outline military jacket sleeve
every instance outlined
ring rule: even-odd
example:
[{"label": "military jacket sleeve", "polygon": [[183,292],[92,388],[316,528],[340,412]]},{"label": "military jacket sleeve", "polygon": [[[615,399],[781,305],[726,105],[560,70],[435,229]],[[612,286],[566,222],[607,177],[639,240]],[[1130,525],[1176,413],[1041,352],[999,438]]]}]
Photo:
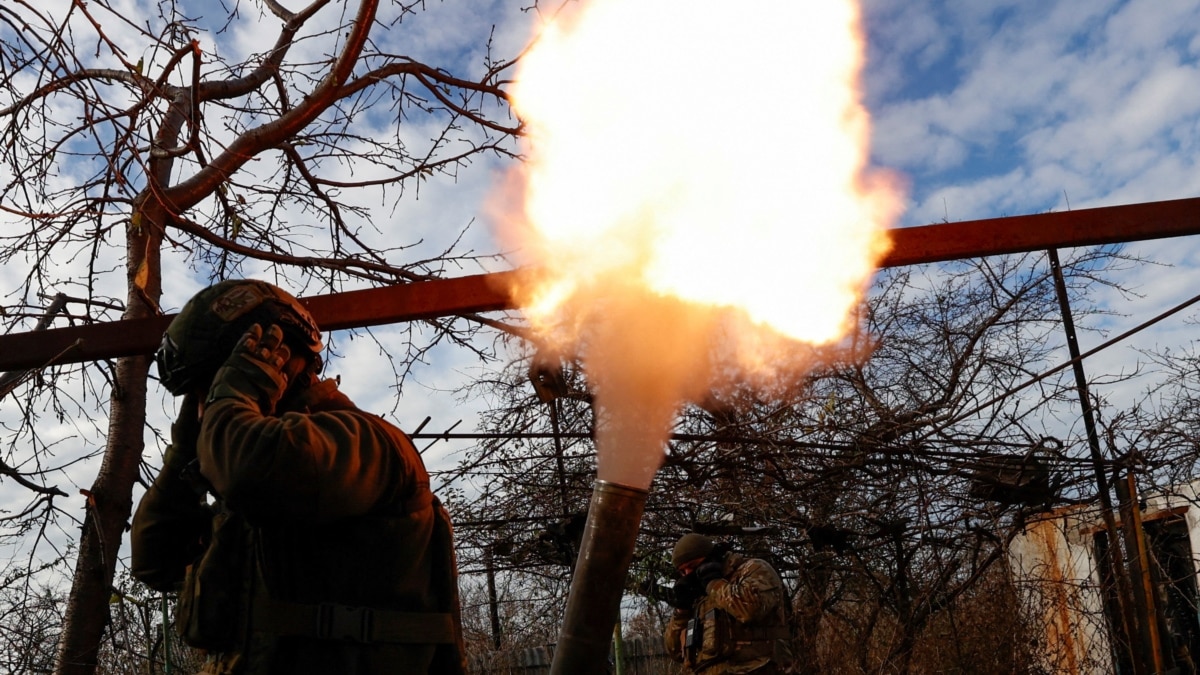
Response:
[{"label": "military jacket sleeve", "polygon": [[[288,411],[266,414],[260,409],[261,393],[248,390],[244,396],[227,396],[211,401],[204,413],[197,450],[202,474],[231,509],[243,512],[250,521],[280,518],[312,518],[319,522],[371,513],[377,505],[401,501],[419,490],[428,488],[428,475],[411,441],[399,430],[376,417],[352,407],[348,401],[341,408],[316,412]],[[336,389],[333,382],[327,381],[317,385]]]},{"label": "military jacket sleeve", "polygon": [[708,597],[713,606],[723,610],[742,623],[754,623],[770,616],[777,611],[783,601],[784,592],[779,577],[765,561],[758,559],[746,559],[724,578],[711,581],[707,587]]},{"label": "military jacket sleeve", "polygon": [[664,646],[671,659],[677,662],[684,662],[683,636],[688,622],[693,615],[692,610],[676,609],[668,623],[664,635]]},{"label": "military jacket sleeve", "polygon": [[210,530],[212,513],[195,490],[180,474],[184,467],[171,459],[176,452],[173,447],[167,450],[164,466],[139,503],[133,518],[130,537],[131,549],[131,572],[133,576],[155,590],[166,592],[174,591],[183,579],[187,565],[191,564],[203,549]]}]

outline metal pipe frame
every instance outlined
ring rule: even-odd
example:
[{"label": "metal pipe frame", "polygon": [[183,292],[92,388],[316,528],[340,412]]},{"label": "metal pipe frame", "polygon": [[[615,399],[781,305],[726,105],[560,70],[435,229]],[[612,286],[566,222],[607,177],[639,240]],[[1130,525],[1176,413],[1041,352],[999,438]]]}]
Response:
[{"label": "metal pipe frame", "polygon": [[[1200,234],[1200,197],[1175,200],[890,229],[893,246],[879,266],[892,267],[1049,249],[1099,245]],[[302,298],[324,331],[518,308],[507,290],[518,271],[501,272],[418,282]],[[0,372],[40,368],[53,365],[149,354],[156,349],[172,314],[146,319],[121,321],[0,335]]]}]

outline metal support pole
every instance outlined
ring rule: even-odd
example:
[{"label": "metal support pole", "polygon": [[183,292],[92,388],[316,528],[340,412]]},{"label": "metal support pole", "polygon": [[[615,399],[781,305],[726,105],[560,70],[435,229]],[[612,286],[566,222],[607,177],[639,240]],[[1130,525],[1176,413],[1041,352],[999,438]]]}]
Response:
[{"label": "metal support pole", "polygon": [[[883,268],[1056,248],[1087,246],[1200,234],[1200,196],[1184,199],[898,228],[888,231],[893,247],[879,263]],[[439,279],[301,298],[324,331],[516,308],[509,291],[522,272],[514,270],[455,278]],[[163,316],[46,330],[42,334],[18,333],[0,335],[0,371],[43,368],[49,363],[62,364],[153,353],[171,316]]]},{"label": "metal support pole", "polygon": [[614,636],[613,634],[614,646],[613,652],[614,658],[614,675],[625,675],[626,671],[625,664],[625,652],[623,638],[623,633],[620,621],[616,621],[614,628]]},{"label": "metal support pole", "polygon": [[493,649],[500,650],[502,643],[502,636],[498,608],[498,599],[495,578],[495,568],[494,564],[495,544],[488,544],[485,554],[487,587],[489,600],[489,610],[493,645]]},{"label": "metal support pole", "polygon": [[[35,333],[45,331],[56,316],[65,310],[68,298],[65,294],[57,293],[33,329]],[[32,369],[24,369],[0,373],[0,399],[4,398],[22,382]]]},{"label": "metal support pole", "polygon": [[1149,554],[1146,545],[1135,475],[1131,468],[1126,470],[1125,478],[1117,481],[1115,486],[1118,498],[1127,548],[1132,550],[1129,561],[1133,592],[1133,598],[1138,607],[1139,633],[1149,654],[1148,666],[1152,666],[1155,673],[1163,673],[1166,667],[1159,625],[1155,589],[1151,577]]},{"label": "metal support pole", "polygon": [[1139,623],[1131,605],[1133,596],[1130,581],[1125,567],[1120,561],[1122,548],[1127,549],[1128,541],[1123,548],[1114,513],[1114,506],[1108,480],[1104,472],[1104,463],[1082,362],[1065,283],[1057,251],[1052,247],[1048,252],[1057,297],[1062,317],[1085,429],[1087,435],[1092,468],[1108,540],[1110,570],[1116,584],[1124,646],[1128,653],[1135,675],[1147,675],[1146,643],[1133,639]]}]

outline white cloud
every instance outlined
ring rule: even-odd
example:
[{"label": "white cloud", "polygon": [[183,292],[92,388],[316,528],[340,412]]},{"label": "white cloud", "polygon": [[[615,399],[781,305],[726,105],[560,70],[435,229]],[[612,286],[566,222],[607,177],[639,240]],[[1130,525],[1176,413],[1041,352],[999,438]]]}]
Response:
[{"label": "white cloud", "polygon": [[[1073,202],[1089,202],[1118,194],[1136,201],[1186,196],[1191,192],[1169,193],[1169,188],[1187,190],[1186,169],[1198,143],[1200,79],[1194,46],[1200,25],[1200,2],[1189,0],[1166,2],[1084,2],[1066,0],[1050,3],[1009,3],[1002,7],[957,3],[949,10],[936,3],[906,4],[902,10],[883,2],[868,3],[880,11],[876,21],[912,19],[913,34],[927,36],[929,16],[938,17],[943,33],[935,40],[954,56],[928,72],[885,65],[867,81],[878,84],[882,75],[902,78],[867,96],[875,103],[875,156],[881,164],[911,174],[917,202],[905,221],[913,225],[952,212],[961,220],[1033,212],[1063,201],[1054,196],[1065,192]],[[883,62],[894,54],[899,61],[919,49],[905,37],[873,46]],[[926,93],[914,78],[930,78],[941,84]],[[905,25],[889,25],[880,36],[904,35]],[[917,98],[902,97],[904,91],[919,91]]]}]

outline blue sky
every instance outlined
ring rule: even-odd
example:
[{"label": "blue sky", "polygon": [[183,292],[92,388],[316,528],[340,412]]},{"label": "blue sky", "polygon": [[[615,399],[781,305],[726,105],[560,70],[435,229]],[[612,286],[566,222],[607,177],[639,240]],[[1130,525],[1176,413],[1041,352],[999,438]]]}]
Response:
[{"label": "blue sky", "polygon": [[1200,92],[1197,60],[1200,55],[1200,4],[1192,0],[1167,0],[952,3],[925,1],[866,0],[865,7],[870,49],[864,97],[875,118],[874,157],[880,164],[902,170],[910,179],[911,201],[904,224],[984,218],[1074,208],[1194,196],[1200,183],[1195,170],[1199,133]]},{"label": "blue sky", "polygon": [[[908,183],[908,204],[900,225],[919,225],[1200,196],[1200,3],[1196,0],[1012,0],[983,3],[956,3],[933,0],[864,0],[869,49],[863,96],[874,120],[872,159],[879,165],[901,172]],[[1084,351],[1192,296],[1200,278],[1200,243],[1195,236],[1129,244],[1126,251],[1163,264],[1131,267],[1111,279],[1134,292],[1128,296],[1111,289],[1094,289],[1097,306],[1113,314],[1091,324],[1100,330],[1079,336]],[[1185,312],[1086,361],[1088,374],[1131,372],[1140,359],[1136,349],[1188,345],[1194,338],[1192,314]],[[1095,393],[1120,401],[1132,401],[1146,382],[1139,379],[1116,388],[1099,388]]]}]

